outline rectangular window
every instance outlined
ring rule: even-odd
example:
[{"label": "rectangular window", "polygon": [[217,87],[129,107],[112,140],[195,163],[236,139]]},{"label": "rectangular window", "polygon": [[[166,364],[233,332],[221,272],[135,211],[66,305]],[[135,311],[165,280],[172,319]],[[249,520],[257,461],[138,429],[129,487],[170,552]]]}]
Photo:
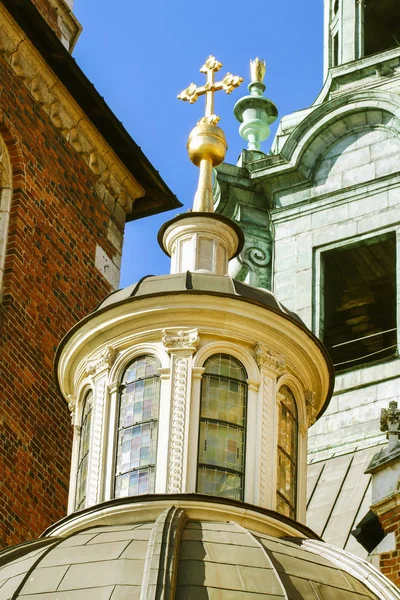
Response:
[{"label": "rectangular window", "polygon": [[323,316],[322,320],[323,341],[329,352],[337,372],[380,361],[392,359],[397,353],[396,312],[396,233],[390,233],[347,246],[330,250],[322,253],[322,284],[323,296],[322,300]]},{"label": "rectangular window", "polygon": [[364,55],[367,56],[378,53],[400,46],[400,13],[398,0],[365,0],[364,5]]},{"label": "rectangular window", "polygon": [[332,45],[333,43],[332,54],[332,66],[337,66],[339,63],[339,35],[340,34],[336,33],[333,38]]}]

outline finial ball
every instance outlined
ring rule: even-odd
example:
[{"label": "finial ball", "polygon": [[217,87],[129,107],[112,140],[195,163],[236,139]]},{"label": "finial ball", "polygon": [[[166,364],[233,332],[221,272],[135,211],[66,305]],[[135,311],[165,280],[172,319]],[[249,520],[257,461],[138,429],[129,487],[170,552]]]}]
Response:
[{"label": "finial ball", "polygon": [[211,161],[213,167],[222,163],[225,157],[227,146],[226,138],[222,129],[215,125],[205,124],[203,123],[196,126],[190,133],[187,146],[190,160],[198,167],[203,159]]}]

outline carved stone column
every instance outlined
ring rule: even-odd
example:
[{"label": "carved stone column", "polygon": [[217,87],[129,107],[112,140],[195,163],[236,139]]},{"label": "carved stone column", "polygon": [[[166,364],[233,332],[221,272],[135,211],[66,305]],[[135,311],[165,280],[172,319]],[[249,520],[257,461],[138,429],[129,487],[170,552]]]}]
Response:
[{"label": "carved stone column", "polygon": [[260,462],[259,467],[260,476],[259,497],[259,503],[262,507],[271,508],[275,508],[276,480],[276,472],[277,436],[278,418],[276,384],[277,378],[285,373],[285,358],[276,354],[260,343],[255,348],[257,363],[260,369],[261,375],[261,382],[259,394],[260,402],[259,432],[260,448],[258,453]]},{"label": "carved stone column", "polygon": [[171,358],[171,404],[168,460],[167,493],[183,493],[186,489],[186,477],[187,471],[190,406],[190,397],[192,373],[192,359],[199,342],[198,329],[169,329],[163,331],[163,343]]}]

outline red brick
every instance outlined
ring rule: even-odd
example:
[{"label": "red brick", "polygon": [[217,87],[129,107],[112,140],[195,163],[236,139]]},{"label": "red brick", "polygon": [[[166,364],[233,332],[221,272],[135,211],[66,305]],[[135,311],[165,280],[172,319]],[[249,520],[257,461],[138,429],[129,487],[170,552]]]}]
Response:
[{"label": "red brick", "polygon": [[[32,98],[21,81],[0,58],[0,130],[11,157],[13,176],[13,194],[0,316],[0,547],[21,542],[36,537],[48,526],[66,514],[72,432],[67,404],[59,393],[53,377],[52,366],[55,350],[62,337],[74,324],[91,311],[111,289],[94,265],[96,243],[112,256],[113,250],[107,238],[107,226],[111,215],[95,191],[96,177],[67,143]],[[46,0],[34,0],[49,21],[54,17]]]}]

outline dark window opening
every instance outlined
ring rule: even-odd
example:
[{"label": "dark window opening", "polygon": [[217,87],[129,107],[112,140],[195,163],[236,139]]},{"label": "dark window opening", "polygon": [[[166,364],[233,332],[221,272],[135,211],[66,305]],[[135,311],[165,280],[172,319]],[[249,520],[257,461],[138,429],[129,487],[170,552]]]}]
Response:
[{"label": "dark window opening", "polygon": [[400,46],[400,13],[398,0],[365,0],[364,7],[364,55],[367,56],[394,48]]},{"label": "dark window opening", "polygon": [[339,9],[339,0],[334,0],[333,11],[333,12],[334,17],[337,13]]},{"label": "dark window opening", "polygon": [[337,66],[339,63],[339,39],[338,34],[337,32],[333,38],[332,59],[332,66]]},{"label": "dark window opening", "polygon": [[323,314],[323,341],[327,348],[333,361],[336,372],[370,363],[389,359],[395,357],[397,351],[396,312],[396,235],[392,233],[343,248],[328,251],[323,254],[324,289]]}]

